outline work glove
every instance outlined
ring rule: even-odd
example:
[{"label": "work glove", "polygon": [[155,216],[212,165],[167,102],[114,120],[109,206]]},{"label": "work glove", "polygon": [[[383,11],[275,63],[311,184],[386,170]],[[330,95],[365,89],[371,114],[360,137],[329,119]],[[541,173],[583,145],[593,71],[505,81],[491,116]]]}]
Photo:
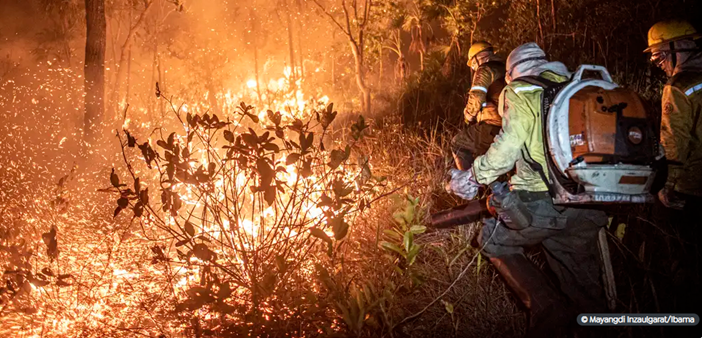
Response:
[{"label": "work glove", "polygon": [[476,122],[477,120],[477,114],[473,115],[471,112],[473,109],[470,108],[469,105],[466,105],[463,112],[464,116],[464,120],[466,124],[472,124]]},{"label": "work glove", "polygon": [[670,186],[666,185],[665,187],[658,192],[658,197],[662,204],[667,207],[672,209],[679,210],[683,210],[685,204],[685,200],[676,192]]},{"label": "work glove", "polygon": [[471,169],[464,171],[456,169],[451,169],[448,174],[452,177],[446,187],[447,192],[452,193],[466,200],[472,200],[477,195],[480,185],[473,176],[472,167]]}]

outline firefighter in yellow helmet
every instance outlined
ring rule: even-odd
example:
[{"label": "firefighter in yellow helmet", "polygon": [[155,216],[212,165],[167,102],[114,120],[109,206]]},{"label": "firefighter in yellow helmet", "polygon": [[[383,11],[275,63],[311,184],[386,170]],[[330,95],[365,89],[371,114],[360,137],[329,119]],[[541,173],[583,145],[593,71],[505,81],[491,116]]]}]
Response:
[{"label": "firefighter in yellow helmet", "polygon": [[664,205],[681,210],[686,201],[702,200],[702,129],[702,124],[699,120],[702,109],[702,52],[694,40],[702,37],[689,22],[680,20],[661,21],[652,26],[648,33],[648,48],[643,52],[651,54],[650,61],[667,73],[669,79],[663,89],[662,102],[662,113],[660,139],[668,164],[668,178],[665,187],[659,193],[659,198]]},{"label": "firefighter in yellow helmet", "polygon": [[663,89],[660,140],[665,154],[668,170],[668,175],[665,187],[658,192],[659,199],[668,208],[683,210],[663,215],[676,229],[680,237],[684,239],[679,247],[672,248],[678,252],[673,284],[663,290],[684,290],[663,298],[670,303],[670,311],[681,312],[691,312],[698,309],[702,296],[699,246],[702,240],[702,175],[702,123],[700,119],[702,112],[702,51],[694,41],[702,37],[689,22],[677,20],[659,22],[652,26],[648,33],[648,48],[643,52],[650,53],[650,61],[665,71],[669,78]]},{"label": "firefighter in yellow helmet", "polygon": [[470,47],[468,55],[468,65],[473,71],[473,76],[467,104],[464,110],[464,120],[467,126],[452,139],[452,149],[457,168],[465,170],[470,167],[475,157],[484,154],[501,128],[502,121],[497,109],[497,105],[500,93],[504,87],[505,66],[502,60],[494,54],[493,48],[488,42],[476,42]]}]

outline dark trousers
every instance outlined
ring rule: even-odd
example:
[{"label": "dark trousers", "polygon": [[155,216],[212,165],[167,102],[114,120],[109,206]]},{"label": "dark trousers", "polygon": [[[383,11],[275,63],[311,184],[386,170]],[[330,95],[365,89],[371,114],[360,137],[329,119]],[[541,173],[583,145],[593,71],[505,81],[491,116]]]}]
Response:
[{"label": "dark trousers", "polygon": [[[605,309],[604,293],[601,281],[600,258],[597,239],[599,229],[607,225],[608,219],[604,211],[555,206],[547,193],[533,193],[522,191],[513,191],[509,194],[516,194],[525,206],[531,217],[531,223],[525,228],[516,231],[517,227],[501,221],[492,220],[487,222],[483,228],[480,241],[485,255],[491,258],[492,262],[527,262],[527,260],[516,260],[509,257],[523,256],[525,247],[540,245],[544,250],[549,266],[558,279],[558,286],[551,291],[565,297],[565,306],[570,314],[568,322],[556,318],[563,315],[562,308],[554,307],[536,314],[532,308],[531,319],[541,326],[538,330],[548,330],[551,326],[575,325],[576,313],[601,312]],[[543,291],[551,286],[531,282],[535,280],[547,280],[542,276],[535,276],[543,272],[537,269],[524,269],[517,267],[507,267],[507,269],[498,269],[502,274],[509,272],[515,284],[523,283],[521,288],[533,298],[539,297],[543,298],[550,297]],[[533,276],[513,276],[522,272]],[[553,303],[545,299],[543,303]]]},{"label": "dark trousers", "polygon": [[492,143],[495,137],[499,132],[501,127],[483,123],[479,124],[472,124],[467,126],[452,138],[451,144],[451,148],[455,158],[457,167],[462,170],[466,170],[471,167],[475,157],[485,154]]}]

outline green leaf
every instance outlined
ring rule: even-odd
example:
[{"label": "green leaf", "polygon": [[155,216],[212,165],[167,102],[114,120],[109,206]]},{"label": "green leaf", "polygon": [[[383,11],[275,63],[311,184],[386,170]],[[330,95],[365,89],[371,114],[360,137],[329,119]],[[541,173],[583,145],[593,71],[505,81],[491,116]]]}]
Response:
[{"label": "green leaf", "polygon": [[409,231],[408,231],[404,233],[403,244],[406,252],[409,252],[413,244],[413,233]]},{"label": "green leaf", "polygon": [[617,227],[615,233],[616,237],[621,240],[624,238],[626,230],[626,224],[624,223],[620,223]]},{"label": "green leaf", "polygon": [[426,231],[426,227],[425,226],[415,225],[410,227],[409,231],[416,235],[417,234],[421,234],[425,232]]},{"label": "green leaf", "polygon": [[452,303],[442,300],[443,305],[444,303],[445,309],[449,314],[453,314],[454,310],[454,307]]},{"label": "green leaf", "polygon": [[479,252],[478,251],[477,264],[476,275],[479,275],[480,273],[481,268],[483,264],[483,258],[481,253]]},{"label": "green leaf", "polygon": [[408,251],[406,260],[408,265],[412,265],[414,262],[420,251],[421,247],[418,245],[412,245],[409,251]]},{"label": "green leaf", "polygon": [[399,254],[404,258],[406,258],[406,255],[402,248],[395,244],[384,241],[380,243],[382,248],[383,248],[387,250],[395,252]]},{"label": "green leaf", "polygon": [[403,237],[401,233],[400,235],[397,231],[389,229],[382,230],[386,235],[392,239],[393,239],[398,242],[402,241]]},{"label": "green leaf", "polygon": [[[450,268],[468,249],[468,247],[464,247],[466,248],[461,249],[448,264]],[[480,260],[480,256],[478,259]],[[480,263],[479,261],[478,265]]]}]

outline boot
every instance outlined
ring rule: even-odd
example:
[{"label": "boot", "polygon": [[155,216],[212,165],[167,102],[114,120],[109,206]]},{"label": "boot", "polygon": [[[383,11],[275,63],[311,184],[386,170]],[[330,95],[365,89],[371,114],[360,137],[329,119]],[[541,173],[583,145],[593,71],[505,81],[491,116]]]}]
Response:
[{"label": "boot", "polygon": [[512,254],[489,259],[505,280],[508,285],[530,312],[529,321],[526,338],[549,337],[563,337],[568,335],[568,327],[575,318],[576,314],[571,313],[562,297],[551,285],[542,271],[535,266],[522,254]]}]

